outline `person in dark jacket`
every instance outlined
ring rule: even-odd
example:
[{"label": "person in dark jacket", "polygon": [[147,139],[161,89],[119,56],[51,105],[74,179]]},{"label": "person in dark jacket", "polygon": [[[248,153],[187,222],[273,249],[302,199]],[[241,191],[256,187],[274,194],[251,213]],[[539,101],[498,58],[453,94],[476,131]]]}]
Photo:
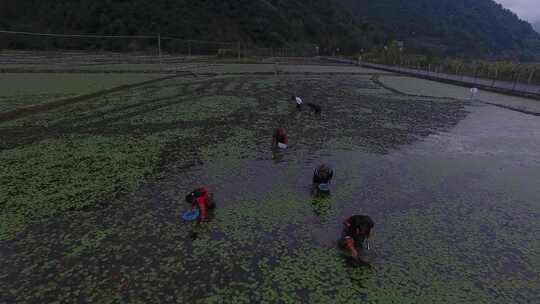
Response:
[{"label": "person in dark jacket", "polygon": [[323,184],[321,183],[328,184],[332,180],[334,173],[333,169],[331,168],[326,164],[321,164],[319,167],[314,170],[313,179],[312,179],[314,184]]},{"label": "person in dark jacket", "polygon": [[326,165],[327,164],[323,164],[314,170],[312,180],[314,192],[318,195],[322,195],[330,193],[329,185],[333,177],[334,173],[333,169]]},{"label": "person in dark jacket", "polygon": [[[374,227],[374,222],[369,216],[363,215],[354,215],[345,220],[341,239],[339,242],[340,247],[346,250],[350,253],[353,258],[358,259],[359,255],[359,251],[364,248],[364,243],[369,240],[372,235],[372,231]],[[369,242],[367,248],[369,251]]]},{"label": "person in dark jacket", "polygon": [[274,131],[272,139],[272,148],[276,148],[285,149],[288,147],[288,137],[286,132],[284,128],[278,128],[274,130]]}]

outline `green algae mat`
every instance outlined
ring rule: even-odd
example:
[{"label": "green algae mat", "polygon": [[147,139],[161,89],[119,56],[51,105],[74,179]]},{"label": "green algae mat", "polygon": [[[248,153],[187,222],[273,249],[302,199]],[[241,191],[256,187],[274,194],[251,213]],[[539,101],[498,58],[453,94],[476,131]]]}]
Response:
[{"label": "green algae mat", "polygon": [[[537,303],[540,262],[538,185],[540,168],[533,149],[540,136],[535,120],[477,104],[450,99],[405,96],[384,89],[367,76],[314,75],[269,77],[260,76],[170,79],[82,101],[0,123],[0,303]],[[344,218],[357,213],[368,214],[376,221],[374,249],[361,253],[371,267],[351,267],[336,245]],[[181,214],[190,207],[182,200],[186,193],[199,186],[209,186],[218,203],[209,223],[201,226],[181,221]],[[322,198],[310,196],[311,170],[323,161],[331,164],[336,172],[331,196]],[[291,145],[287,151],[274,152],[270,148],[272,130],[280,126],[288,130]],[[322,116],[297,111],[289,96],[298,95],[323,107]],[[532,129],[527,138],[486,128],[493,119],[503,128]]]}]

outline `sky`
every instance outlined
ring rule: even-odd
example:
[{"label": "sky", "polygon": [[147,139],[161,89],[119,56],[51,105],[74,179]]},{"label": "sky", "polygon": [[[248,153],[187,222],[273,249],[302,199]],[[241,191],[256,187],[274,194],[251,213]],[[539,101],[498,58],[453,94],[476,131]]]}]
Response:
[{"label": "sky", "polygon": [[535,23],[540,22],[540,0],[494,0],[504,6],[504,7],[509,9],[518,15],[522,19],[531,23]]}]

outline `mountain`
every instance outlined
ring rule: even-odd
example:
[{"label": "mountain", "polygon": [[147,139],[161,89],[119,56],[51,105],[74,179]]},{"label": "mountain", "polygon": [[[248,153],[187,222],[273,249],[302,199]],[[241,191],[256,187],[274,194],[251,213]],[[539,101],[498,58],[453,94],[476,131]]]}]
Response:
[{"label": "mountain", "polygon": [[392,36],[405,42],[406,47],[427,50],[440,54],[464,57],[479,57],[536,59],[540,58],[540,34],[534,31],[530,24],[521,20],[513,13],[491,0],[359,0],[337,0],[359,18],[383,27]]},{"label": "mountain", "polygon": [[[540,59],[540,36],[531,26],[492,0],[269,0],[62,0],[0,0],[0,28],[17,31],[72,33],[76,34],[143,35],[160,33],[185,39],[241,42],[271,47],[296,46],[307,44],[317,44],[323,54],[333,53],[337,49],[346,54],[354,54],[360,50],[387,43],[393,39],[404,41],[406,49],[411,52],[464,57],[502,59]],[[0,48],[13,47],[40,48],[65,47],[68,42],[54,42],[44,39],[19,39],[12,36],[0,36]],[[123,41],[96,42],[72,40],[68,43],[70,48],[98,48],[121,49],[129,45]]]},{"label": "mountain", "polygon": [[[384,32],[353,17],[351,13],[344,9],[334,0],[312,0],[308,1],[296,0],[166,0],[34,0],[0,0],[0,28],[19,31],[44,32],[141,35],[160,33],[187,39],[218,41],[240,41],[265,46],[287,46],[293,44],[311,43],[318,44],[323,52],[340,48],[343,52],[352,53],[385,40]],[[10,43],[24,44],[24,41],[18,40]]]},{"label": "mountain", "polygon": [[534,29],[535,29],[537,33],[540,33],[540,21],[538,21],[532,24],[532,25]]}]

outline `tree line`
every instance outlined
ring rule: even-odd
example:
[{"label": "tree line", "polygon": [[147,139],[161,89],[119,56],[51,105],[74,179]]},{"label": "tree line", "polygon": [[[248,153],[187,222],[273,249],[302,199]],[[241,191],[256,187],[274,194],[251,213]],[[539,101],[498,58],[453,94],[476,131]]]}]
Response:
[{"label": "tree line", "polygon": [[[385,42],[387,38],[384,31],[379,28],[355,18],[333,0],[313,0],[309,1],[289,0],[238,0],[234,1],[212,0],[157,0],[153,1],[133,0],[83,0],[79,1],[61,0],[2,0],[0,4],[0,28],[10,30],[37,32],[84,33],[110,35],[155,35],[162,33],[184,39],[215,41],[226,41],[248,43],[264,47],[287,47],[294,44],[307,43],[318,45],[321,54],[332,54],[338,50],[343,53],[352,54]],[[155,41],[143,41],[131,42],[131,46],[122,41],[90,39],[86,40],[46,39],[11,37],[2,37],[0,48],[39,48],[44,49],[65,47],[70,48],[125,50],[131,47],[141,49],[146,45],[154,45]]]}]

